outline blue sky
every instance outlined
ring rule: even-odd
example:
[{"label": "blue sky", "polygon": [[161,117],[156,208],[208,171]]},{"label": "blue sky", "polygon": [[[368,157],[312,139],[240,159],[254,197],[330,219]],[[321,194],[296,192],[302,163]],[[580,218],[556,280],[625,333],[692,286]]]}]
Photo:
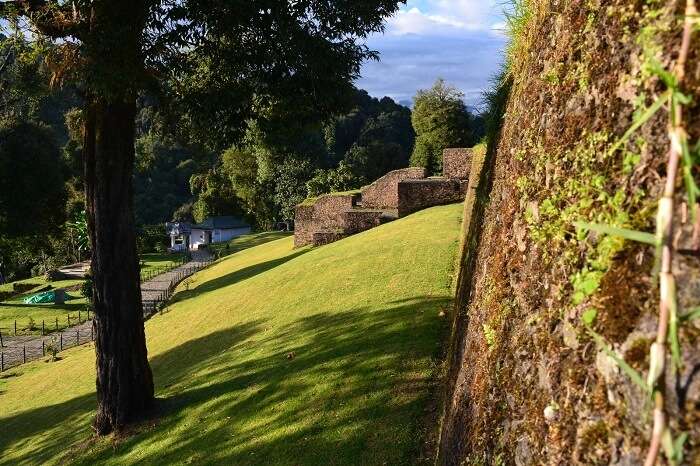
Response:
[{"label": "blue sky", "polygon": [[481,94],[490,84],[490,80],[497,72],[502,62],[502,53],[505,43],[504,30],[503,0],[409,0],[398,13],[389,19],[385,33],[373,35],[368,41],[369,47],[380,52],[380,62],[367,62],[362,68],[362,77],[356,85],[376,97],[390,96],[396,101],[409,102],[418,90],[429,88],[439,76],[463,91],[468,105],[477,106],[482,102]]}]

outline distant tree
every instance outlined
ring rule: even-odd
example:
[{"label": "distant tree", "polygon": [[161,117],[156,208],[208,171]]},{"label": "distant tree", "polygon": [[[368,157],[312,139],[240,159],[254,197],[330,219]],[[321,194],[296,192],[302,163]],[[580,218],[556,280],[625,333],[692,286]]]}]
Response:
[{"label": "distant tree", "polygon": [[234,192],[230,179],[220,166],[211,169],[203,174],[193,175],[191,179],[192,192],[196,195],[196,200],[192,206],[192,215],[195,222],[202,222],[207,218],[212,216],[233,215],[240,215],[242,211]]},{"label": "distant tree", "polygon": [[47,126],[31,122],[13,121],[0,122],[0,235],[11,238],[34,235],[48,235],[57,231],[59,226],[65,221],[65,203],[66,195],[63,174],[63,165],[53,132]]},{"label": "distant tree", "polygon": [[410,162],[412,166],[425,166],[430,174],[439,174],[442,170],[442,150],[451,147],[466,147],[472,145],[472,134],[470,130],[471,116],[463,100],[464,95],[454,87],[446,84],[444,80],[439,79],[431,89],[419,91],[415,97],[412,118],[413,127],[416,133],[416,140]]},{"label": "distant tree", "polygon": [[315,197],[326,193],[347,191],[358,187],[362,185],[363,181],[356,178],[352,171],[343,160],[336,169],[316,170],[313,177],[306,184],[308,197]]},{"label": "distant tree", "polygon": [[312,164],[306,160],[296,160],[289,158],[282,164],[277,166],[278,175],[276,179],[274,198],[276,206],[279,208],[281,220],[294,219],[294,207],[306,199],[307,195],[307,189],[306,185],[307,181],[313,177],[314,170]]},{"label": "distant tree", "polygon": [[21,16],[33,26],[38,37],[52,41],[58,46],[56,79],[79,79],[85,101],[84,144],[86,208],[93,247],[92,268],[98,407],[93,427],[100,436],[134,421],[154,400],[153,376],[148,362],[142,311],[131,183],[134,163],[136,97],[144,88],[159,88],[181,102],[182,120],[191,124],[193,133],[229,144],[244,131],[244,124],[266,100],[291,98],[327,114],[337,106],[338,98],[358,75],[362,61],[375,55],[358,40],[383,29],[383,20],[396,11],[401,0],[376,0],[329,2],[325,0],[251,0],[247,2],[138,0],[100,0],[67,2],[62,0],[0,0],[0,17],[16,23]]}]

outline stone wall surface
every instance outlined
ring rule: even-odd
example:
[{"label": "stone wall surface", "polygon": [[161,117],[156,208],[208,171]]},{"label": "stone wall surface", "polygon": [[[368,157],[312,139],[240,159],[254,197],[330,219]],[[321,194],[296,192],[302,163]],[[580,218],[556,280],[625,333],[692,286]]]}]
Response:
[{"label": "stone wall surface", "polygon": [[354,209],[343,212],[344,224],[344,230],[350,234],[355,234],[375,227],[380,225],[384,214],[383,210],[367,209]]},{"label": "stone wall surface", "polygon": [[464,148],[452,148],[443,150],[443,177],[451,179],[469,179],[469,176],[471,167],[472,149]]},{"label": "stone wall surface", "polygon": [[398,191],[397,186],[400,181],[411,179],[422,179],[426,178],[426,169],[423,167],[413,167],[391,171],[371,184],[363,188],[361,194],[362,204],[364,208],[382,209],[398,209]]},{"label": "stone wall surface", "polygon": [[295,222],[295,248],[311,244],[317,246],[337,241],[343,238],[378,226],[384,223],[428,207],[463,201],[467,190],[472,154],[471,149],[449,149],[444,152],[445,177],[433,178],[426,178],[426,169],[422,167],[413,167],[392,171],[364,188],[360,192],[328,194],[313,200],[308,200],[296,207]]},{"label": "stone wall surface", "polygon": [[295,222],[294,245],[296,247],[301,247],[312,243],[313,239],[313,217],[314,205],[310,204],[298,204],[295,209]]},{"label": "stone wall surface", "polygon": [[434,206],[464,201],[466,194],[468,185],[468,181],[462,180],[438,178],[421,180],[410,180],[404,181],[398,184],[398,192],[399,200],[398,213],[399,217],[403,217],[417,211]]}]

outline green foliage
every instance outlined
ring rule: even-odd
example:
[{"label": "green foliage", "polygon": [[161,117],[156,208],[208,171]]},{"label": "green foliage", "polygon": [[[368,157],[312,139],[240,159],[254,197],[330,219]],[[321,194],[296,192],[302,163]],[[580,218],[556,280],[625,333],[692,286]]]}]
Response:
[{"label": "green foliage", "polygon": [[313,198],[327,193],[348,191],[363,183],[355,177],[355,175],[344,161],[340,163],[337,169],[325,170],[317,170],[313,178],[306,183],[308,197]]},{"label": "green foliage", "polygon": [[606,225],[581,222],[574,222],[574,225],[581,230],[589,230],[608,235],[620,237],[630,241],[638,242],[654,246],[658,246],[658,240],[654,234]]},{"label": "green foliage", "polygon": [[467,147],[477,143],[473,139],[470,129],[471,116],[466,107],[463,100],[464,95],[454,87],[446,84],[443,79],[439,79],[431,89],[419,91],[414,100],[414,109],[412,115],[412,123],[417,136],[411,160],[411,166],[425,166],[431,174],[439,174],[442,169],[442,150],[451,147]]},{"label": "green foliage", "polygon": [[169,240],[165,233],[165,229],[163,224],[157,224],[155,225],[144,225],[139,227],[137,231],[137,249],[140,254],[151,253],[155,252],[160,253],[165,252],[170,245]]},{"label": "green foliage", "polygon": [[597,317],[598,312],[595,308],[590,308],[583,312],[581,319],[584,324],[585,325],[589,327],[592,327]]},{"label": "green foliage", "polygon": [[81,286],[81,294],[89,303],[92,299],[93,293],[93,281],[91,276],[87,275],[85,280]]},{"label": "green foliage", "polygon": [[572,304],[577,305],[585,301],[589,297],[593,295],[598,289],[604,272],[599,270],[590,270],[585,268],[575,274],[574,274],[571,281],[573,288]]},{"label": "green foliage", "polygon": [[0,124],[0,236],[11,237],[48,234],[56,231],[65,219],[64,207],[66,196],[63,175],[63,168],[60,151],[56,145],[52,131],[44,125],[30,122],[8,121]]},{"label": "green foliage", "polygon": [[489,350],[493,349],[496,343],[496,334],[494,329],[488,324],[483,324],[483,331],[485,340]]}]

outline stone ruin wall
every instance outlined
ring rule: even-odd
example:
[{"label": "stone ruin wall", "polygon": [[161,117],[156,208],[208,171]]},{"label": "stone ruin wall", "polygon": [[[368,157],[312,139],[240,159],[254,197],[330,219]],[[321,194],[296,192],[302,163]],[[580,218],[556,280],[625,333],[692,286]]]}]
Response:
[{"label": "stone ruin wall", "polygon": [[468,180],[470,175],[472,154],[474,149],[468,148],[452,148],[443,150],[443,174],[444,178],[453,179],[459,179]]},{"label": "stone ruin wall", "polygon": [[295,248],[311,244],[317,246],[334,242],[347,236],[379,226],[385,220],[403,216],[429,207],[463,201],[466,194],[470,172],[472,149],[446,149],[443,154],[444,177],[426,178],[426,169],[421,167],[412,167],[393,171],[362,189],[361,193],[324,195],[315,200],[313,204],[308,202],[297,205],[295,216]]},{"label": "stone ruin wall", "polygon": [[399,200],[398,211],[398,216],[402,217],[426,208],[434,206],[459,202],[463,202],[467,192],[468,180],[437,178],[432,179],[416,180],[410,180],[399,183],[398,188],[398,196]]},{"label": "stone ruin wall", "polygon": [[423,167],[413,167],[391,171],[371,184],[363,188],[361,194],[362,204],[364,208],[383,209],[397,209],[399,201],[397,187],[400,181],[415,179],[422,179],[426,178],[426,169]]}]

